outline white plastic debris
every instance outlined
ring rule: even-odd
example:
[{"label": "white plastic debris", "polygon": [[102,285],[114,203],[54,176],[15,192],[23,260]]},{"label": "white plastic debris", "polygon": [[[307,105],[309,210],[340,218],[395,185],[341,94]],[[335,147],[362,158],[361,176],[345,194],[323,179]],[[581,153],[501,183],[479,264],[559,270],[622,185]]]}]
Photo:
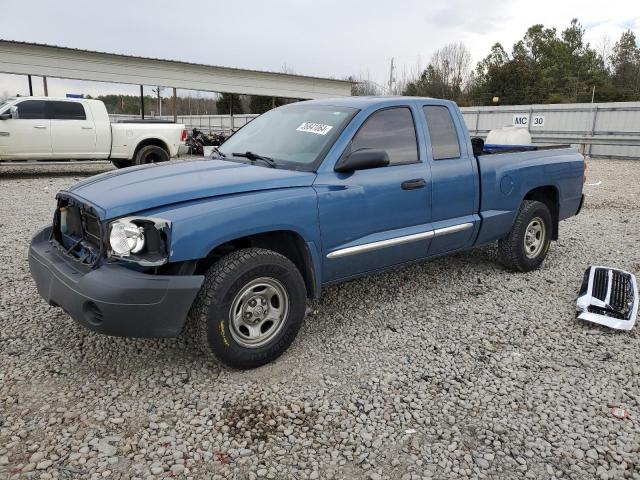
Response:
[{"label": "white plastic debris", "polygon": [[638,311],[638,290],[635,275],[625,271],[608,267],[598,266],[591,266],[586,270],[577,301],[577,319],[598,324],[614,329],[629,330],[634,326]]}]

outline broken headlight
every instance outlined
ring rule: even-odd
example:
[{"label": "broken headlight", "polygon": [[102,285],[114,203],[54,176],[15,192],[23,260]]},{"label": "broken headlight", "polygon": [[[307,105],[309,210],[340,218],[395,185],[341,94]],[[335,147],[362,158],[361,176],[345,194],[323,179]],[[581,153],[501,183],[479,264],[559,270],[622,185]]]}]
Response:
[{"label": "broken headlight", "polygon": [[168,258],[170,239],[170,222],[156,218],[134,217],[127,217],[110,222],[108,229],[108,257],[134,262],[144,266],[158,266],[167,262]]}]

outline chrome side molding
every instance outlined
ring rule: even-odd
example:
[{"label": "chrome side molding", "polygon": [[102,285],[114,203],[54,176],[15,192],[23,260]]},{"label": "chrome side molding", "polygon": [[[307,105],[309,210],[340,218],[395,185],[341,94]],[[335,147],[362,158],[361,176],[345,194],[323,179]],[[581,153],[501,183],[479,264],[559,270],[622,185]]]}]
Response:
[{"label": "chrome side molding", "polygon": [[344,257],[376,250],[388,247],[412,242],[433,237],[434,233],[433,231],[428,231],[419,233],[373,242],[337,250],[328,254],[326,258],[331,259]]},{"label": "chrome side molding", "polygon": [[332,252],[327,255],[327,259],[335,259],[372,251],[392,246],[408,243],[433,237],[437,237],[458,232],[472,228],[474,223],[467,223],[451,226],[429,231],[408,235],[393,238],[364,244],[337,250]]},{"label": "chrome side molding", "polygon": [[474,223],[465,223],[457,225],[436,229],[434,232],[435,237],[442,236],[448,234],[455,233],[472,228]]}]

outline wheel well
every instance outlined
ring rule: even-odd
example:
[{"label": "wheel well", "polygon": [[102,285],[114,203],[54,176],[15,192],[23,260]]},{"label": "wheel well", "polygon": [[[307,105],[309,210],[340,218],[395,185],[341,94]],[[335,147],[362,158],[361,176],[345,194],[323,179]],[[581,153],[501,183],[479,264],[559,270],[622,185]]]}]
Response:
[{"label": "wheel well", "polygon": [[161,148],[166,151],[170,157],[170,152],[167,144],[163,141],[157,138],[150,138],[141,141],[136,147],[131,160],[135,160],[138,153],[141,148],[151,145],[157,146]]},{"label": "wheel well", "polygon": [[552,240],[558,240],[559,209],[559,197],[558,190],[552,186],[544,186],[542,187],[538,187],[530,191],[525,195],[524,200],[531,200],[538,201],[545,204],[548,208],[551,214],[552,220]]},{"label": "wheel well", "polygon": [[272,231],[243,237],[229,241],[216,247],[203,259],[196,264],[196,273],[203,273],[221,257],[235,250],[246,248],[262,248],[276,252],[286,257],[297,267],[304,279],[308,298],[316,298],[318,285],[315,278],[313,262],[306,243],[300,235],[291,231]]}]

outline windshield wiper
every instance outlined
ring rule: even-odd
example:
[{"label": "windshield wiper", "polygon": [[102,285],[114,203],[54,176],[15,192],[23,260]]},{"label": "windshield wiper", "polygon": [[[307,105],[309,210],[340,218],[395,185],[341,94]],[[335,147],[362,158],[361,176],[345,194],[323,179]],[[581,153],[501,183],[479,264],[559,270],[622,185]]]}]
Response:
[{"label": "windshield wiper", "polygon": [[220,151],[218,147],[214,147],[213,150],[214,153],[218,155],[222,158],[226,158],[226,154]]},{"label": "windshield wiper", "polygon": [[232,153],[233,156],[246,158],[252,161],[252,164],[256,160],[263,161],[268,167],[273,168],[277,168],[277,164],[272,158],[254,153],[249,151],[243,153],[237,152]]}]

